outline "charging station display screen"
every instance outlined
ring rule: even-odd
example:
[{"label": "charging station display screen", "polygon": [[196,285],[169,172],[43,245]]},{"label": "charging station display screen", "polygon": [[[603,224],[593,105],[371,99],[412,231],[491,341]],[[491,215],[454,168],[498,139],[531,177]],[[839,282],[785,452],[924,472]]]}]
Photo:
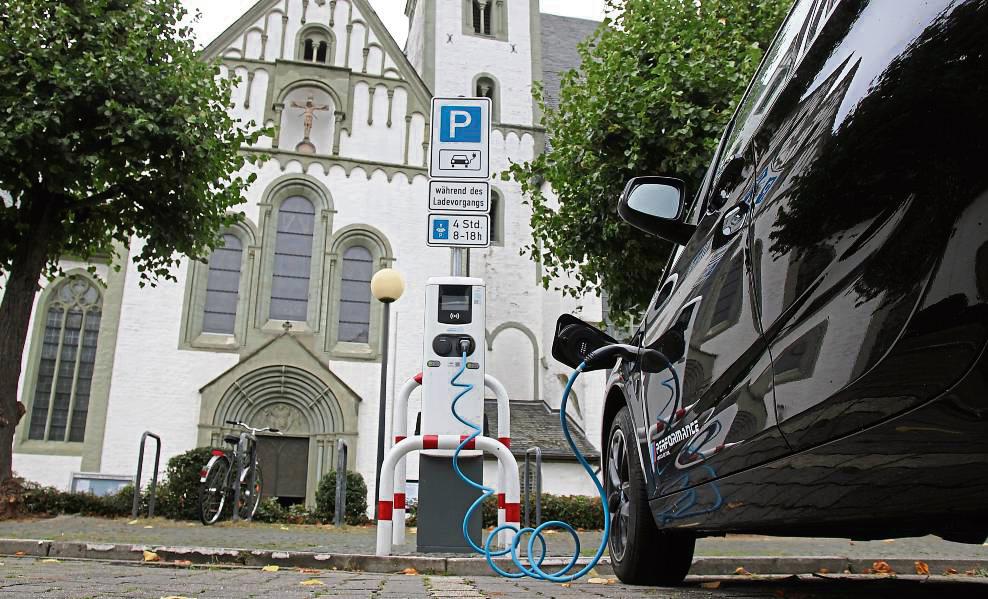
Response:
[{"label": "charging station display screen", "polygon": [[470,295],[449,294],[451,295],[442,295],[440,298],[440,310],[445,311],[464,311],[469,310],[470,304]]},{"label": "charging station display screen", "polygon": [[466,324],[471,322],[471,294],[472,288],[468,286],[440,286],[439,299],[439,321],[446,324]]}]

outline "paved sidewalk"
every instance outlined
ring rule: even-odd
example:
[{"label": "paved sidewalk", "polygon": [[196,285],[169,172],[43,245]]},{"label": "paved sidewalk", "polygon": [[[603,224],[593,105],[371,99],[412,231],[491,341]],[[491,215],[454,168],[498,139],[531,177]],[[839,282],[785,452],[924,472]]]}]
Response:
[{"label": "paved sidewalk", "polygon": [[0,564],[0,598],[15,597],[78,599],[113,598],[155,599],[178,597],[192,599],[243,599],[256,597],[299,598],[329,597],[362,599],[531,598],[558,598],[563,599],[653,597],[673,599],[725,599],[759,597],[835,598],[839,597],[917,599],[923,597],[984,597],[988,592],[988,583],[956,577],[925,579],[915,577],[900,579],[855,578],[851,577],[825,579],[808,577],[774,580],[745,578],[691,579],[685,587],[674,589],[632,587],[609,580],[583,581],[563,585],[527,580],[515,581],[489,577],[476,578],[411,575],[284,570],[273,572],[242,568],[172,568],[64,560],[39,560],[27,558],[5,558]]},{"label": "paved sidewalk", "polygon": [[[222,523],[211,527],[189,522],[176,522],[162,519],[140,520],[131,525],[128,520],[61,516],[56,518],[0,522],[0,539],[46,539],[54,541],[79,541],[95,543],[123,543],[155,545],[240,548],[362,554],[374,554],[377,530],[372,526],[337,529],[330,526],[307,526],[267,524]],[[727,557],[758,556],[780,557],[793,556],[831,556],[849,559],[947,559],[988,561],[988,546],[946,542],[934,536],[886,541],[857,542],[844,539],[811,539],[738,535],[698,540],[696,555]],[[550,534],[550,555],[567,556],[572,554],[572,543],[568,534]],[[583,532],[580,536],[584,555],[592,555],[600,539],[599,532]],[[407,545],[395,548],[395,554],[413,554],[415,550],[415,534],[409,530]]]}]

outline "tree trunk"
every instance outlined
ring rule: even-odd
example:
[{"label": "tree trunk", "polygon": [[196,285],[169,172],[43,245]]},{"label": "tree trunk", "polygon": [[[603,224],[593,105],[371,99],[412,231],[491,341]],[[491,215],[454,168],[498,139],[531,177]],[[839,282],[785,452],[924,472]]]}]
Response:
[{"label": "tree trunk", "polygon": [[22,360],[34,299],[38,289],[38,283],[47,262],[49,244],[56,223],[55,218],[62,203],[60,198],[43,195],[36,196],[24,210],[29,233],[22,237],[15,252],[0,304],[0,488],[12,477],[12,449],[15,429],[24,413],[18,403],[17,392]]}]

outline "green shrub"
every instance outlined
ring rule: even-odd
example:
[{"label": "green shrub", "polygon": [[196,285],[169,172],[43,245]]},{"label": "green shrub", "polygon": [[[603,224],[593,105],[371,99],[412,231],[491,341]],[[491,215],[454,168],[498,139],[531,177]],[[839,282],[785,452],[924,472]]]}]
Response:
[{"label": "green shrub", "polygon": [[156,501],[155,515],[178,520],[198,520],[198,497],[200,473],[211,457],[214,447],[199,447],[175,456],[168,461],[163,482],[159,483]]},{"label": "green shrub", "polygon": [[291,524],[312,525],[320,523],[320,519],[315,512],[309,510],[302,504],[296,504],[289,507],[285,517],[284,522]]},{"label": "green shrub", "polygon": [[133,497],[133,487],[128,485],[115,494],[106,496],[97,496],[90,493],[75,493],[62,491],[52,487],[44,487],[35,483],[24,483],[23,506],[27,513],[39,515],[77,514],[86,516],[105,517],[125,517],[131,513]]},{"label": "green shrub", "polygon": [[[349,525],[358,525],[367,523],[367,488],[362,476],[356,472],[347,472],[346,501],[344,516],[345,523]],[[328,523],[333,522],[336,506],[336,470],[328,472],[321,480],[316,493],[316,510],[315,515],[321,520]]]},{"label": "green shrub", "polygon": [[274,523],[286,523],[288,520],[289,512],[274,498],[262,498],[262,499],[254,516],[253,520],[257,522]]},{"label": "green shrub", "polygon": [[[603,528],[603,513],[600,498],[591,496],[559,496],[547,494],[542,495],[542,521],[559,520],[568,523],[577,529],[598,530]],[[534,521],[534,504],[530,508],[530,513]]]}]

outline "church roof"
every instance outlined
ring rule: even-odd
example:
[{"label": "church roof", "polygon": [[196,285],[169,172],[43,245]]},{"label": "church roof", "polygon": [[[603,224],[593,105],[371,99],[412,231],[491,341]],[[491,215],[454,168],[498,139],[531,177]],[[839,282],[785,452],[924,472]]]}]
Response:
[{"label": "church roof", "polygon": [[[562,460],[576,460],[561,431],[558,410],[552,410],[543,401],[510,401],[511,427],[511,451],[521,461],[529,448],[539,446],[545,459],[557,461]],[[582,430],[569,418],[570,430],[577,446],[593,465],[599,457],[599,452],[589,441]],[[485,415],[489,435],[496,438],[498,424],[496,400],[485,400]]]},{"label": "church roof", "polygon": [[579,44],[591,37],[600,24],[596,21],[541,13],[543,80],[547,104],[553,109],[558,108],[562,76],[567,71],[580,68],[581,60],[578,50]]}]

